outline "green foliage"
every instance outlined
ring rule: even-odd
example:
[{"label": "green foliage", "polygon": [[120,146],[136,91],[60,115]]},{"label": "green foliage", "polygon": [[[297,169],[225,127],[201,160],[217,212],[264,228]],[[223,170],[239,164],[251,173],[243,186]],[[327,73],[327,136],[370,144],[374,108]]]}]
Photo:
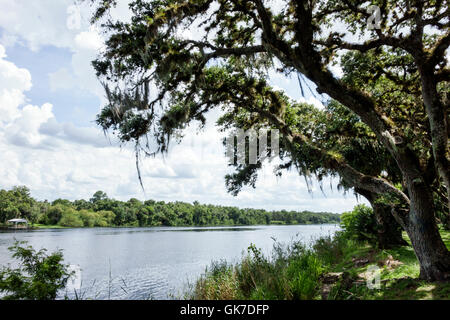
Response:
[{"label": "green foliage", "polygon": [[[330,300],[369,299],[449,299],[450,283],[432,283],[418,279],[420,267],[412,247],[403,246],[387,250],[382,250],[351,238],[344,230],[336,233],[333,237],[329,236],[318,239],[308,250],[302,244],[294,242],[286,246],[275,244],[270,258],[266,257],[253,245],[249,247],[247,255],[234,265],[229,264],[225,261],[214,262],[197,281],[186,297],[199,300],[244,299],[277,299],[281,300],[292,299],[318,299],[325,298]],[[362,276],[374,262],[381,266],[381,290],[368,289]],[[450,249],[450,232],[440,229],[442,237],[447,240],[446,244]],[[386,258],[398,262],[395,267],[382,266]],[[334,281],[323,283],[326,274],[339,275]],[[328,296],[322,296],[324,285],[330,286]],[[362,266],[355,264],[355,259],[368,262]]]},{"label": "green foliage", "polygon": [[104,200],[108,199],[107,194],[105,192],[101,191],[97,191],[89,201],[93,203],[95,203]]},{"label": "green foliage", "polygon": [[71,209],[70,209],[62,213],[61,219],[58,221],[58,225],[65,227],[83,227],[84,225],[83,221],[82,220],[75,210]]},{"label": "green foliage", "polygon": [[242,299],[238,283],[235,278],[236,277],[233,266],[226,263],[226,261],[213,261],[211,265],[207,270],[207,276],[202,277],[195,282],[195,299],[214,300],[231,300]]},{"label": "green foliage", "polygon": [[314,252],[318,254],[325,265],[331,265],[338,261],[343,260],[346,256],[350,255],[354,252],[354,248],[357,248],[360,244],[355,240],[347,236],[346,232],[339,231],[336,232],[334,237],[329,236],[320,238],[314,243],[313,248]]},{"label": "green foliage", "polygon": [[[351,51],[345,45],[345,34],[338,30],[329,34],[329,38],[324,38],[318,26],[334,27],[330,21],[338,20],[348,28],[347,32],[369,39],[379,35],[368,30],[366,18],[361,15],[372,1],[345,3],[332,0],[311,2],[301,8],[298,1],[287,1],[282,11],[276,14],[268,3],[261,3],[262,9],[252,2],[243,4],[218,1],[132,1],[133,19],[129,22],[110,21],[101,25],[109,35],[105,50],[93,64],[99,76],[104,79],[108,102],[96,120],[102,128],[117,134],[124,141],[136,142],[138,147],[145,149],[148,143],[139,143],[141,139],[155,138],[158,150],[144,150],[151,154],[168,151],[168,142],[190,123],[198,120],[204,125],[204,114],[213,108],[221,107],[225,112],[218,125],[242,128],[268,127],[282,129],[285,123],[292,132],[301,134],[301,143],[293,146],[286,142],[282,150],[301,173],[307,176],[313,173],[320,179],[328,174],[335,175],[338,170],[333,159],[343,160],[357,170],[367,175],[376,177],[386,171],[392,184],[402,181],[399,169],[388,150],[372,131],[376,126],[356,111],[349,101],[361,101],[361,109],[378,107],[374,112],[412,141],[409,147],[425,158],[429,157],[430,134],[424,129],[427,125],[421,94],[421,86],[416,61],[410,51],[395,41],[386,46],[374,40],[375,47],[361,44]],[[280,91],[270,86],[268,79],[271,71],[286,75],[297,72],[308,78],[336,100],[330,99],[323,110],[290,99]],[[242,184],[255,185],[259,165],[238,167],[238,173],[226,177],[227,189],[234,194],[240,191]],[[401,24],[407,31],[414,21],[413,14],[401,18],[397,15],[408,2],[388,1],[382,4],[383,16],[395,12],[394,18],[401,21],[391,27],[381,26],[387,33],[394,32]],[[320,77],[311,70],[327,73],[329,66],[340,63],[344,74],[340,82],[327,77]],[[198,21],[198,33],[206,36],[195,40],[180,35],[177,30],[187,28],[194,19]],[[442,10],[442,2],[424,1],[425,9],[416,11],[432,21],[433,12]],[[115,1],[90,1],[98,6],[94,21],[106,17]],[[260,20],[261,10],[267,10],[269,23],[274,29],[271,33]],[[304,25],[311,28],[303,32],[296,24],[298,12],[304,12]],[[424,46],[437,45],[438,37],[424,33]],[[159,95],[155,100],[149,99],[148,88],[151,83],[156,84]],[[357,99],[352,95],[361,92],[371,94],[371,100]],[[275,41],[269,47],[259,40],[264,33],[266,41]],[[326,85],[331,82],[342,89],[337,91]],[[352,187],[353,181],[345,181],[345,187]],[[282,125],[274,121],[272,117],[280,117]],[[307,50],[301,54],[292,48]],[[304,71],[302,65],[310,66]],[[281,63],[274,62],[276,56]],[[115,87],[119,82],[125,85]]]},{"label": "green foliage", "polygon": [[319,285],[319,278],[324,270],[321,262],[318,258],[317,255],[310,251],[308,251],[303,255],[290,263],[287,269],[288,278],[291,279],[290,284],[293,299],[298,300],[305,300],[312,299],[316,296]]},{"label": "green foliage", "polygon": [[363,204],[361,204],[356,206],[351,212],[346,212],[342,214],[341,219],[341,227],[345,230],[347,234],[356,239],[362,241],[366,240],[368,241],[375,242],[376,240],[377,227],[375,217],[371,208]]},{"label": "green foliage", "polygon": [[[437,283],[425,281],[419,278],[420,266],[412,246],[405,246],[397,247],[387,250],[382,250],[371,247],[360,242],[343,249],[348,253],[340,257],[330,269],[330,271],[335,272],[344,271],[340,279],[334,284],[327,299],[335,299],[382,300],[449,300],[450,282]],[[365,280],[361,279],[361,275],[365,273],[368,267],[373,265],[376,262],[381,268],[380,276],[381,280],[381,286],[379,290],[370,290],[364,284]],[[364,266],[354,266],[354,258],[359,259],[366,259],[370,262]],[[440,231],[443,239],[450,239],[448,231],[441,229]],[[387,259],[395,262],[396,266],[388,266],[383,262]],[[354,282],[363,280],[362,286]],[[450,248],[450,242],[447,242],[447,247]],[[408,240],[406,234],[403,235]]]},{"label": "green foliage", "polygon": [[15,269],[8,267],[3,267],[0,271],[0,292],[4,294],[3,300],[52,300],[56,299],[58,290],[65,288],[68,279],[73,275],[68,271],[68,266],[63,264],[63,255],[60,250],[51,254],[47,254],[45,249],[36,251],[30,246],[26,246],[26,242],[16,242],[9,250],[13,253],[13,257],[19,260],[19,267]]},{"label": "green foliage", "polygon": [[8,220],[16,218],[24,218],[29,220],[32,222],[36,222],[38,215],[39,209],[37,205],[35,200],[30,196],[30,191],[27,187],[23,186],[14,187],[10,190],[0,190],[0,224],[4,223]]},{"label": "green foliage", "polygon": [[[151,200],[143,202],[137,199],[131,199],[126,202],[110,199],[101,191],[96,192],[90,201],[82,200],[71,201],[63,199],[56,200],[51,204],[45,201],[39,202],[33,199],[27,194],[26,203],[20,198],[11,198],[10,195],[12,191],[0,190],[0,215],[7,216],[11,212],[15,212],[15,217],[27,217],[25,208],[28,202],[32,203],[31,212],[37,211],[35,222],[46,225],[68,227],[81,227],[136,226],[182,226],[245,225],[288,224],[313,224],[338,223],[341,216],[337,214],[322,212],[270,211],[259,209],[244,209],[212,205],[204,205],[195,201],[193,204],[182,202],[158,202]],[[1,207],[2,202],[6,205]]]},{"label": "green foliage", "polygon": [[339,232],[334,238],[328,237],[319,239],[311,249],[307,248],[300,242],[295,241],[288,245],[283,245],[275,243],[271,254],[268,258],[257,248],[253,244],[249,247],[246,255],[236,265],[231,265],[224,261],[214,262],[197,281],[191,292],[187,296],[193,299],[222,299],[283,300],[287,299],[304,300],[316,299],[319,297],[322,275],[334,265],[344,259],[343,252],[354,252],[357,245]]},{"label": "green foliage", "polygon": [[56,225],[62,219],[63,215],[68,208],[68,207],[58,204],[51,206],[46,213],[45,217],[42,217],[43,222],[45,222],[45,224],[52,225]]}]

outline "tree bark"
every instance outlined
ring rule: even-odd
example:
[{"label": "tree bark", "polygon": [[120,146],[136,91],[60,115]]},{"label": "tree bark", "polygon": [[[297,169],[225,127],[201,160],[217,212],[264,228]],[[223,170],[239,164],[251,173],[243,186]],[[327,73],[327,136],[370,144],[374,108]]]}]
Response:
[{"label": "tree bark", "polygon": [[402,229],[399,223],[395,219],[392,213],[393,208],[388,205],[380,203],[376,201],[379,197],[377,194],[362,189],[356,188],[355,191],[365,197],[370,203],[373,209],[373,210],[377,224],[377,240],[379,248],[386,249],[394,247],[409,244],[402,238]]},{"label": "tree bark", "polygon": [[434,74],[434,66],[430,67],[426,65],[423,65],[419,68],[422,82],[422,96],[430,124],[432,141],[432,150],[438,172],[443,181],[443,183],[447,190],[447,204],[450,209],[450,162],[448,158],[450,154],[448,146],[448,133],[447,112],[449,105],[441,101],[437,89],[437,83]]},{"label": "tree bark", "polygon": [[436,222],[433,206],[434,205],[431,192],[425,183],[416,181],[408,181],[409,192],[411,200],[409,213],[403,215],[395,212],[396,218],[407,232],[420,265],[420,278],[429,281],[450,281],[450,252],[446,247],[440,235]]}]

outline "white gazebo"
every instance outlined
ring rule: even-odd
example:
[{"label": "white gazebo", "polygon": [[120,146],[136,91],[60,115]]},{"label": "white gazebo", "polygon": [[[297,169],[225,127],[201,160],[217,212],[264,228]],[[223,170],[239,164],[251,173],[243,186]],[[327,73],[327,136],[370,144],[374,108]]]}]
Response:
[{"label": "white gazebo", "polygon": [[28,226],[28,221],[25,219],[13,219],[6,221],[10,224],[14,224],[14,228],[16,229],[23,228],[27,228]]}]

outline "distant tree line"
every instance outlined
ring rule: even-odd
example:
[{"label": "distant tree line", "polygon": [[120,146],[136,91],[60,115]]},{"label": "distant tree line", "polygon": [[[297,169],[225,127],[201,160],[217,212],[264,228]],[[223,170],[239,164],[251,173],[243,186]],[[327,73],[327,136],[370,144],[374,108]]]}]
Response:
[{"label": "distant tree line", "polygon": [[55,225],[66,227],[96,227],[119,226],[202,226],[235,225],[280,224],[313,224],[336,223],[340,222],[340,215],[326,212],[292,211],[268,211],[261,209],[241,208],[201,204],[196,201],[192,204],[184,202],[169,202],[149,200],[143,202],[137,199],[133,198],[125,202],[109,198],[103,191],[98,191],[88,200],[78,200],[72,201],[64,199],[58,199],[52,202],[44,201],[38,201],[31,197],[28,187],[21,186],[6,190],[0,190],[0,224],[5,224],[9,219],[22,218],[29,220],[32,224]]}]

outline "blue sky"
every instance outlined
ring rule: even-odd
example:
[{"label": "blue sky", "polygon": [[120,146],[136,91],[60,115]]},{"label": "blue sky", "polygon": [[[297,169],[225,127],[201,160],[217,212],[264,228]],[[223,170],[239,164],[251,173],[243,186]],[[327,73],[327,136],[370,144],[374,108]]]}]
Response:
[{"label": "blue sky", "polygon": [[[210,124],[200,133],[193,127],[188,129],[185,140],[179,145],[174,145],[168,156],[144,159],[142,163],[145,194],[139,186],[132,150],[126,147],[120,148],[116,142],[110,143],[95,125],[94,120],[104,101],[103,91],[90,64],[102,47],[102,39],[97,30],[89,26],[90,8],[79,6],[80,18],[75,28],[69,23],[73,17],[73,0],[43,0],[32,2],[25,0],[0,0],[0,111],[3,115],[0,122],[0,188],[9,188],[15,185],[28,185],[36,198],[53,200],[60,197],[72,199],[89,198],[96,190],[104,190],[112,197],[123,199],[133,197],[144,199],[191,201],[245,207],[342,212],[351,209],[357,202],[351,191],[347,196],[336,190],[335,180],[333,191],[328,187],[329,181],[325,181],[325,196],[314,183],[313,194],[308,193],[304,179],[295,172],[288,172],[280,178],[274,177],[271,165],[267,165],[262,172],[256,190],[247,187],[237,198],[226,193],[223,176],[229,171],[221,140],[223,135],[217,131],[213,124],[216,114],[210,114]],[[274,73],[271,82],[286,91],[292,98],[302,99],[297,79],[289,79]],[[122,2],[120,6],[112,15],[125,20],[129,15],[126,4]],[[320,102],[307,95],[307,100],[320,107]]]},{"label": "blue sky", "polygon": [[[100,98],[91,92],[77,88],[72,88],[52,90],[50,83],[50,74],[57,72],[57,71],[70,66],[73,52],[66,48],[58,48],[54,46],[44,46],[37,51],[33,51],[25,45],[19,43],[7,48],[7,54],[17,67],[26,69],[32,74],[33,85],[27,93],[27,98],[34,104],[41,105],[51,100],[54,106],[53,110],[55,117],[61,121],[70,121],[77,125],[89,125],[93,120],[100,104]],[[0,33],[4,34],[4,30],[0,29]]]}]

